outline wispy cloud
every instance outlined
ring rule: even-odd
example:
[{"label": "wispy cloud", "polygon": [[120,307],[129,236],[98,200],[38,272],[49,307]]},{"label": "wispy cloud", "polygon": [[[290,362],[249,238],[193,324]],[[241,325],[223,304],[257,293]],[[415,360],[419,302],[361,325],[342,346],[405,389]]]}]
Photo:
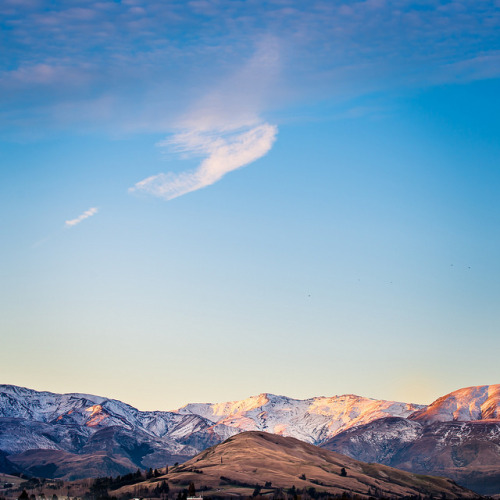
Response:
[{"label": "wispy cloud", "polygon": [[65,226],[69,228],[74,226],[78,224],[84,220],[94,215],[98,212],[98,208],[94,207],[93,207],[80,214],[77,218],[65,221]]},{"label": "wispy cloud", "polygon": [[179,173],[162,173],[151,176],[136,183],[129,191],[134,192],[143,192],[169,200],[211,185],[218,181],[228,173],[254,162],[269,152],[276,138],[277,127],[260,118],[259,114],[268,106],[280,68],[279,45],[275,39],[267,37],[258,44],[255,53],[233,73],[224,77],[212,90],[194,104],[191,108],[177,123],[177,132],[157,145],[185,157],[201,157],[202,161],[196,169]]},{"label": "wispy cloud", "polygon": [[190,130],[175,135],[170,139],[161,144],[170,145],[179,151],[196,154],[207,155],[196,170],[187,172],[160,174],[149,177],[135,184],[129,191],[142,191],[169,200],[213,184],[218,181],[227,173],[249,164],[264,156],[271,148],[276,137],[278,127],[266,123],[262,123],[248,129],[228,132]]}]

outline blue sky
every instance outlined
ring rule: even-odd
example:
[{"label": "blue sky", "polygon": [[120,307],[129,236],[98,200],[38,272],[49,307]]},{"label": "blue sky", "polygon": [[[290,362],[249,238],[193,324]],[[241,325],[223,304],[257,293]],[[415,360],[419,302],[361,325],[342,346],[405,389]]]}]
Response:
[{"label": "blue sky", "polygon": [[0,161],[1,169],[0,326],[2,333],[2,382],[58,392],[88,392],[122,399],[142,409],[171,409],[188,402],[240,399],[265,391],[299,398],[347,393],[425,403],[451,390],[470,385],[498,383],[500,275],[499,135],[500,131],[500,3],[492,1],[253,1],[65,1],[6,0],[0,8]]}]

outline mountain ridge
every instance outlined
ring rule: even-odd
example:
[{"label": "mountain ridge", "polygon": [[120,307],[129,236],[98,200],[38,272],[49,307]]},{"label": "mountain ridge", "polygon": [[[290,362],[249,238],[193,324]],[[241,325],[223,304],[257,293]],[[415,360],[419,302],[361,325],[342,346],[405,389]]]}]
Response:
[{"label": "mountain ridge", "polygon": [[[484,451],[487,461],[480,465],[493,481],[488,466],[498,464],[494,449],[489,444],[488,432],[495,433],[500,401],[500,384],[459,389],[439,398],[428,406],[368,398],[351,394],[327,397],[322,396],[302,400],[264,393],[241,400],[219,403],[191,403],[172,411],[142,411],[118,400],[80,393],[60,394],[8,385],[0,385],[0,447],[6,464],[30,470],[44,467],[52,460],[57,466],[63,456],[76,463],[96,457],[107,474],[122,474],[124,469],[159,467],[187,460],[203,450],[245,431],[260,431],[295,438],[361,459],[356,443],[369,439],[371,454],[364,459],[428,473],[437,470],[446,470],[464,460],[477,461],[467,449],[473,446]],[[481,425],[467,427],[467,440],[453,424],[464,418],[478,418]],[[444,443],[446,432],[456,433],[456,438],[441,455],[436,451],[439,443]],[[425,447],[440,458],[426,469],[420,466],[427,459],[421,451]],[[403,447],[410,447],[415,453],[404,460],[396,459],[395,455],[402,456]],[[85,470],[68,473],[85,478]],[[47,450],[45,453],[24,453],[32,450]],[[51,468],[62,473],[63,467]],[[425,434],[425,446],[420,441]],[[104,462],[103,456],[112,457]]]},{"label": "mountain ridge", "polygon": [[350,394],[327,397],[322,396],[302,400],[265,393],[245,399],[221,403],[200,403],[188,404],[174,411],[180,414],[196,414],[214,422],[214,428],[221,424],[242,431],[259,430],[281,435],[295,437],[316,445],[349,427],[363,424],[385,416],[408,416],[417,410],[422,409],[422,405],[369,398]]},{"label": "mountain ridge", "polygon": [[81,393],[60,394],[4,384],[0,386],[0,418],[18,418],[51,424],[79,425],[87,429],[115,426],[123,426],[129,429],[139,429],[149,435],[162,438],[171,433],[184,445],[188,433],[210,429],[209,433],[224,439],[244,430],[269,430],[272,425],[278,425],[271,432],[295,437],[317,444],[343,429],[389,415],[406,416],[423,407],[415,404],[373,399],[354,395],[309,398],[302,400],[264,393],[241,400],[221,403],[190,403],[176,410],[168,411],[141,411],[132,406],[115,399]]}]

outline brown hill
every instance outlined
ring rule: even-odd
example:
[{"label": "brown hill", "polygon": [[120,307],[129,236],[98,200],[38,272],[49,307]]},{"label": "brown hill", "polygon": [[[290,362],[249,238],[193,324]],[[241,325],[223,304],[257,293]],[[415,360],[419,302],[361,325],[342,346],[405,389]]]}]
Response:
[{"label": "brown hill", "polygon": [[[450,498],[474,498],[475,494],[457,485],[449,479],[413,474],[379,464],[367,464],[295,439],[255,431],[235,435],[224,442],[206,450],[183,464],[172,468],[167,475],[147,481],[139,486],[125,487],[112,494],[140,492],[142,496],[151,496],[162,481],[167,481],[171,491],[184,488],[193,481],[198,492],[202,491],[206,495],[229,496],[251,496],[257,484],[263,494],[278,489],[288,489],[294,487],[299,490],[311,488],[334,495],[356,494],[362,497],[377,496],[396,498],[408,496],[436,496]],[[344,468],[346,475],[341,474]]]},{"label": "brown hill", "polygon": [[57,478],[69,481],[88,477],[111,476],[115,476],[137,471],[137,467],[129,460],[121,456],[110,456],[104,451],[91,454],[75,454],[60,450],[32,450],[19,454],[8,457],[11,461],[26,473],[32,476],[50,478]]}]

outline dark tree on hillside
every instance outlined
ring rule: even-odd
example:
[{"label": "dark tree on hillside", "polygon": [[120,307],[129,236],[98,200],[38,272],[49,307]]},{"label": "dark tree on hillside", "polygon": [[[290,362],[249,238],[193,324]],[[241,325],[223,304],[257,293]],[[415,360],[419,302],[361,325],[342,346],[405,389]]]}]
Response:
[{"label": "dark tree on hillside", "polygon": [[315,488],[313,487],[309,487],[307,490],[308,495],[312,498],[314,499],[317,498],[317,492]]},{"label": "dark tree on hillside", "polygon": [[168,484],[166,481],[162,481],[155,489],[154,491],[157,495],[162,494],[168,495],[170,489]]},{"label": "dark tree on hillside", "polygon": [[189,485],[188,490],[188,496],[191,497],[195,497],[196,493],[195,486],[193,482],[192,481]]},{"label": "dark tree on hillside", "polygon": [[19,497],[18,496],[18,500],[29,500],[29,496],[27,492],[23,488],[23,490]]},{"label": "dark tree on hillside", "polygon": [[345,468],[343,466],[341,469],[340,476],[345,477],[347,476],[347,473]]}]

